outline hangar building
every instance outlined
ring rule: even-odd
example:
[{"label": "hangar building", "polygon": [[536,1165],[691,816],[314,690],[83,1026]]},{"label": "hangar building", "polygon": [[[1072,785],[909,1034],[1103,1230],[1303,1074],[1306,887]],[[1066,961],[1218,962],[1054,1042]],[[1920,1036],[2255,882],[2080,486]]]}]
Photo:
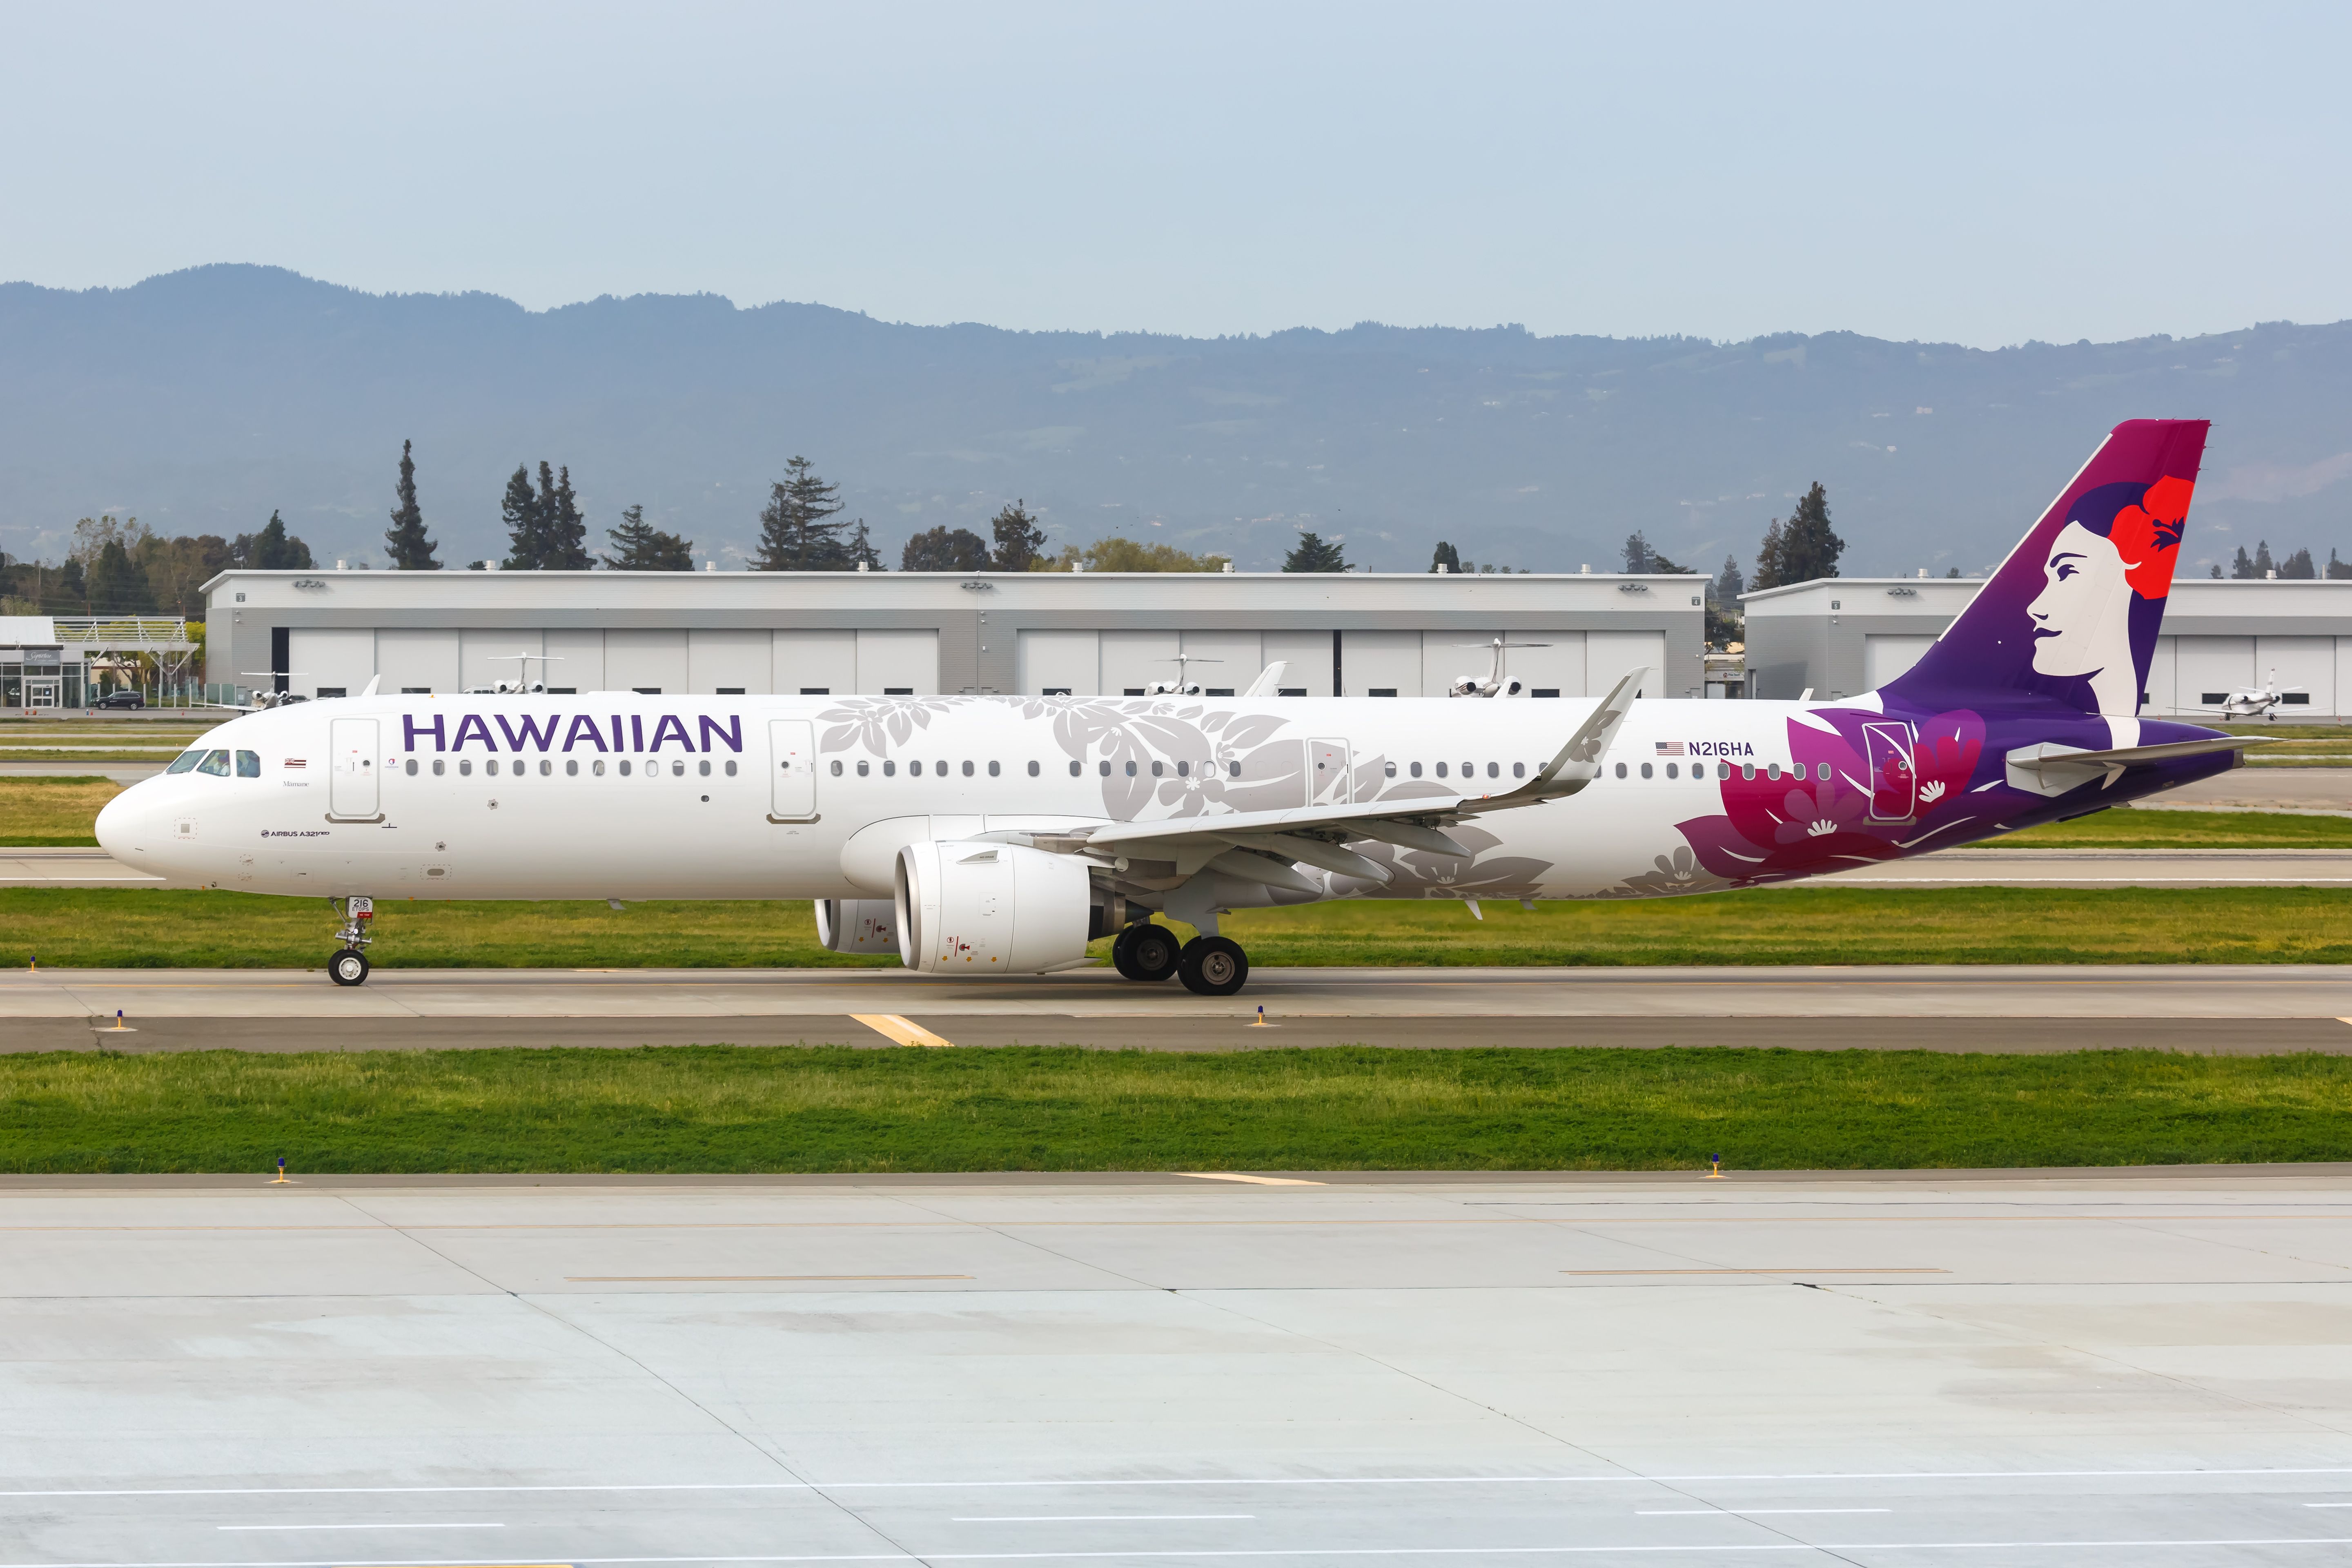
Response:
[{"label": "hangar building", "polygon": [[384,690],[460,691],[515,679],[524,666],[552,689],[767,693],[1135,693],[1176,675],[1178,654],[1192,660],[1186,678],[1212,689],[1245,689],[1272,661],[1285,663],[1280,689],[1301,696],[1440,697],[1458,676],[1487,674],[1489,638],[1507,637],[1507,675],[1529,697],[1597,695],[1639,665],[1664,672],[1654,695],[1702,695],[1705,583],[1694,576],[1598,574],[723,573],[237,571],[207,583],[207,679],[216,687],[270,684],[244,671],[279,672],[279,687],[309,697],[356,693],[378,677]]},{"label": "hangar building", "polygon": [[[2143,711],[2158,715],[2219,704],[2230,691],[2251,689],[2275,675],[2282,685],[2305,689],[2286,694],[2281,710],[2299,710],[2317,718],[2352,712],[2352,581],[2179,578],[2173,583],[2150,672]],[[1823,699],[1834,699],[1874,689],[1910,668],[1974,596],[1982,581],[1924,578],[1824,578],[1745,595],[1748,668],[1758,698],[1790,700],[1810,688]]]}]

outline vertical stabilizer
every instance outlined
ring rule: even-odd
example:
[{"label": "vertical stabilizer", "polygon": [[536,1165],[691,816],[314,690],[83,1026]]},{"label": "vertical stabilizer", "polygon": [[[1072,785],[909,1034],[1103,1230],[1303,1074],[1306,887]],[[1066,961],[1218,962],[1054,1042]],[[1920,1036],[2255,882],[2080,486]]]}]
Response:
[{"label": "vertical stabilizer", "polygon": [[2200,420],[2134,420],[2119,425],[1918,664],[1885,687],[1888,695],[1930,709],[2055,706],[2130,720],[2140,708],[2209,426]]}]

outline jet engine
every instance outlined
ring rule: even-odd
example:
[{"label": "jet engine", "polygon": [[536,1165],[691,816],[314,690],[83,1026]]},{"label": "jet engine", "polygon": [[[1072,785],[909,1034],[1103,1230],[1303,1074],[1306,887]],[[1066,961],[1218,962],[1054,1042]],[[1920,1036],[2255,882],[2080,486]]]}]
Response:
[{"label": "jet engine", "polygon": [[819,941],[824,947],[834,952],[858,953],[894,953],[899,951],[895,901],[888,900],[819,900],[814,905]]},{"label": "jet engine", "polygon": [[1086,861],[1026,847],[975,841],[922,841],[900,848],[895,870],[895,912],[898,949],[905,965],[928,973],[1034,974],[1084,963],[1095,904]]}]

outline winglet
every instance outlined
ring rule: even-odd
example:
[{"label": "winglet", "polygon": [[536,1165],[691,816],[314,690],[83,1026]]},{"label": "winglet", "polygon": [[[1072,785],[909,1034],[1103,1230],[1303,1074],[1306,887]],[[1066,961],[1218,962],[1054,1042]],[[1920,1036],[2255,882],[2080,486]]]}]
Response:
[{"label": "winglet", "polygon": [[[1558,754],[1525,785],[1510,794],[1567,795],[1575,793],[1601,773],[1599,759],[1606,752],[1637,694],[1654,672],[1649,667],[1639,667],[1624,676],[1568,741]],[[1566,781],[1563,788],[1554,781]]]},{"label": "winglet", "polygon": [[371,678],[367,685],[360,695],[363,698],[373,697],[377,694],[381,680],[381,674],[379,673]]},{"label": "winglet", "polygon": [[1243,695],[1253,698],[1276,694],[1281,677],[1286,672],[1287,661],[1276,660],[1266,665]]}]

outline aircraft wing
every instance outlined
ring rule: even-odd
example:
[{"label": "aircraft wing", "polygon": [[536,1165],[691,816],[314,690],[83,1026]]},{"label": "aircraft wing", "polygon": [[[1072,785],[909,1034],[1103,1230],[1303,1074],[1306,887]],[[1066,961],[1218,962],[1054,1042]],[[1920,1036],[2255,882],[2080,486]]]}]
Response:
[{"label": "aircraft wing", "polygon": [[1444,826],[1495,811],[1534,805],[1574,795],[1600,774],[1601,758],[1651,671],[1639,668],[1621,680],[1537,774],[1510,789],[1488,794],[1437,795],[1390,801],[1302,807],[1115,824],[1037,837],[1059,849],[1174,862],[1182,875],[1218,860],[1220,869],[1247,873],[1257,868],[1233,860],[1232,849],[1260,851],[1254,858],[1300,862],[1385,882],[1391,874],[1380,863],[1340,847],[1349,839],[1370,839],[1466,858],[1472,853],[1441,831]]}]

